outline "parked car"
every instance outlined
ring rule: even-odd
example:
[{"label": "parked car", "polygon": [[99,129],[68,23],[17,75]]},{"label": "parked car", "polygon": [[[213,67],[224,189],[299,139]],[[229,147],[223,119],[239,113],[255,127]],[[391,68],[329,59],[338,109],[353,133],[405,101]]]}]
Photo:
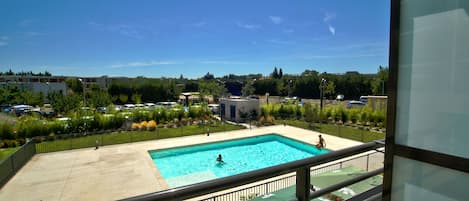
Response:
[{"label": "parked car", "polygon": [[349,101],[347,104],[347,108],[362,107],[363,107],[367,104],[361,101]]},{"label": "parked car", "polygon": [[107,107],[97,107],[96,110],[104,114],[105,113],[107,112]]},{"label": "parked car", "polygon": [[135,108],[136,106],[133,104],[124,104],[123,106],[123,110],[131,110]]},{"label": "parked car", "polygon": [[343,94],[339,94],[338,96],[337,94],[336,100],[339,101],[343,101],[344,99],[344,95]]},{"label": "parked car", "polygon": [[366,103],[367,103],[368,99],[368,96],[360,96],[360,101]]},{"label": "parked car", "polygon": [[12,109],[18,117],[19,116],[20,116],[28,112],[33,109],[33,107],[29,105],[16,105],[12,107]]}]

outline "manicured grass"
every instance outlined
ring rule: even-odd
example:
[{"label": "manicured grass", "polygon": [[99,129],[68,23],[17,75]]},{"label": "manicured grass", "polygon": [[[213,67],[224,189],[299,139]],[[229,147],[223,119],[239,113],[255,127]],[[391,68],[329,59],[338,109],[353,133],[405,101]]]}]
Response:
[{"label": "manicured grass", "polygon": [[21,147],[12,147],[14,148],[10,148],[0,149],[0,162],[7,158],[8,157],[18,149]]},{"label": "manicured grass", "polygon": [[127,143],[141,141],[160,139],[193,135],[206,133],[209,127],[210,133],[217,132],[234,130],[243,129],[244,127],[236,125],[226,124],[210,124],[212,125],[203,126],[195,125],[185,126],[181,128],[160,128],[153,131],[128,131],[93,135],[64,139],[56,139],[52,141],[46,141],[36,144],[36,149],[38,153],[41,153],[74,149],[90,147],[94,147],[96,144],[96,140],[98,140],[100,145],[107,145]]},{"label": "manicured grass", "polygon": [[385,139],[385,134],[383,133],[374,132],[350,127],[330,124],[325,124],[313,123],[311,128],[309,123],[304,121],[298,120],[286,120],[286,124],[293,126],[316,131],[323,133],[353,140],[364,142],[369,142],[374,140]]}]

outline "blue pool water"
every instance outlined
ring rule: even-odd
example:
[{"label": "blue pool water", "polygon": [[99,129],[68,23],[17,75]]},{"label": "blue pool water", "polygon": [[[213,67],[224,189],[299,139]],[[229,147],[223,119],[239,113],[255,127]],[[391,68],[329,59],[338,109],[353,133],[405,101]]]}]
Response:
[{"label": "blue pool water", "polygon": [[[314,146],[275,134],[240,139],[185,147],[160,150],[149,151],[151,158],[170,187],[175,187],[237,174],[276,165],[293,161],[329,152],[328,150],[322,149],[318,149]],[[218,154],[222,154],[224,163],[218,163],[216,160]]]}]

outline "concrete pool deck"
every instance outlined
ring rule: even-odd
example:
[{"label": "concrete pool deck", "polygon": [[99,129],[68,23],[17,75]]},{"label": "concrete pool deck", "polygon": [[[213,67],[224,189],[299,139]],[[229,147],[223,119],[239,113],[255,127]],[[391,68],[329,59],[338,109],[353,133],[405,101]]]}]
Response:
[{"label": "concrete pool deck", "polygon": [[[152,150],[219,141],[238,138],[254,136],[270,133],[275,133],[312,144],[316,144],[320,133],[290,126],[273,126],[256,128],[251,130],[247,129],[226,132],[212,133],[208,137],[204,134],[184,137],[138,142],[100,147],[99,149],[89,148],[41,154],[36,154],[0,191],[0,200],[14,200],[37,201],[42,200],[46,201],[93,200],[113,200],[169,189],[153,163],[147,151]],[[323,134],[328,149],[336,150],[361,144],[362,143],[333,136]]]}]

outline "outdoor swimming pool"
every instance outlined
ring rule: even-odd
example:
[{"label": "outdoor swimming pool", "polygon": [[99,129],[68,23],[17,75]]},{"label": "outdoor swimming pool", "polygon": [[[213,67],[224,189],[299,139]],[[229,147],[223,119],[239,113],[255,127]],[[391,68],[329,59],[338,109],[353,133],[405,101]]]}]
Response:
[{"label": "outdoor swimming pool", "polygon": [[[330,152],[324,149],[318,149],[314,146],[275,134],[269,134],[260,136],[227,141],[176,148],[149,151],[151,158],[168,184],[171,188],[200,182],[250,171],[276,165]],[[216,161],[218,154],[222,155],[224,163],[220,163]]]}]

